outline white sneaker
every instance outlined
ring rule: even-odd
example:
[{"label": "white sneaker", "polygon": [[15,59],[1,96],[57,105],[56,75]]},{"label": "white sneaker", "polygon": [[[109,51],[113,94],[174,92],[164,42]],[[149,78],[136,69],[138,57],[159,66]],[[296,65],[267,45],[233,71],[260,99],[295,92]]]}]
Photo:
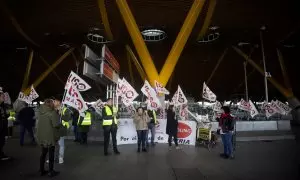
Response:
[{"label": "white sneaker", "polygon": [[63,158],[59,158],[59,164],[63,164],[64,163],[64,159]]},{"label": "white sneaker", "polygon": [[178,146],[177,147],[176,145],[176,150],[178,150],[182,148]]}]

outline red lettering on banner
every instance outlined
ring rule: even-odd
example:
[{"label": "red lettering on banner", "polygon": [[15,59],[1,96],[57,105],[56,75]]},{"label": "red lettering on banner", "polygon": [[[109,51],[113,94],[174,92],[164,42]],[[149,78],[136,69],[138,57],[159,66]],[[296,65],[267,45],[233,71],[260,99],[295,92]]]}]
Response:
[{"label": "red lettering on banner", "polygon": [[191,135],[192,131],[191,127],[188,125],[184,123],[180,122],[178,122],[178,132],[177,134],[178,138],[185,138]]}]

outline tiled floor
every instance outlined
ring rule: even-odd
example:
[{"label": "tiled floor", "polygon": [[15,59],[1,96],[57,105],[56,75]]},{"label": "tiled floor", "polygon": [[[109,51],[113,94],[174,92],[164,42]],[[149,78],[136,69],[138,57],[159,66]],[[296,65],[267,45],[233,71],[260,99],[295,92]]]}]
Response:
[{"label": "tiled floor", "polygon": [[[210,151],[202,147],[184,146],[182,150],[174,150],[169,151],[166,144],[159,144],[147,153],[136,153],[136,145],[123,145],[118,147],[122,154],[118,156],[114,155],[107,157],[103,156],[103,146],[99,143],[91,143],[86,146],[75,144],[71,141],[66,142],[67,147],[66,151],[65,164],[61,165],[56,165],[56,169],[62,173],[54,179],[73,180],[82,180],[86,179],[91,180],[95,179],[100,180],[143,180],[200,180],[204,179],[213,180],[233,180],[237,179],[246,180],[262,179],[266,180],[270,179],[275,180],[300,180],[296,177],[298,168],[296,155],[297,149],[295,141],[291,140],[284,141],[262,142],[238,142],[236,152],[236,160],[224,160],[219,157],[219,152],[221,152],[221,145]],[[8,154],[14,157],[14,160],[7,162],[0,162],[0,180],[16,180],[45,179],[48,177],[41,177],[37,174],[40,151],[39,147],[33,147],[29,146],[19,147],[17,139],[12,139],[7,144],[5,149]]]}]

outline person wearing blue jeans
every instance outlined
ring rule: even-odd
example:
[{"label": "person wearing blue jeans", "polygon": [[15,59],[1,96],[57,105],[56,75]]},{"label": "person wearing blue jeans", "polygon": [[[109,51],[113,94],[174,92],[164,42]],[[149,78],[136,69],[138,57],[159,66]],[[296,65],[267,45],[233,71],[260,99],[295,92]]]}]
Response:
[{"label": "person wearing blue jeans", "polygon": [[221,116],[219,120],[219,128],[218,130],[221,135],[222,141],[224,148],[224,153],[221,154],[221,157],[226,158],[224,159],[233,158],[233,146],[232,141],[234,126],[233,118],[230,114],[230,110],[229,107],[225,106],[222,107],[222,112]]}]

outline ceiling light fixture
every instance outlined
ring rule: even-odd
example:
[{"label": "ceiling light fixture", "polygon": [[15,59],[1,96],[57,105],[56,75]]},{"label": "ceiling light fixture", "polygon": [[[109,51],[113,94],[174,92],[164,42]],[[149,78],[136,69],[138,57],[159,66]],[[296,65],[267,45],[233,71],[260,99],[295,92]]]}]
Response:
[{"label": "ceiling light fixture", "polygon": [[167,36],[165,32],[161,30],[157,29],[146,29],[148,30],[143,30],[141,33],[143,37],[144,41],[149,42],[155,42],[164,40]]},{"label": "ceiling light fixture", "polygon": [[108,40],[103,36],[101,35],[102,33],[101,29],[97,28],[91,28],[89,31],[89,33],[87,35],[88,40],[94,43],[101,44],[106,44],[111,42],[113,42]]},{"label": "ceiling light fixture", "polygon": [[207,35],[207,36],[202,39],[197,42],[199,43],[208,43],[216,40],[220,37],[220,33],[216,32],[217,33],[211,33]]}]

